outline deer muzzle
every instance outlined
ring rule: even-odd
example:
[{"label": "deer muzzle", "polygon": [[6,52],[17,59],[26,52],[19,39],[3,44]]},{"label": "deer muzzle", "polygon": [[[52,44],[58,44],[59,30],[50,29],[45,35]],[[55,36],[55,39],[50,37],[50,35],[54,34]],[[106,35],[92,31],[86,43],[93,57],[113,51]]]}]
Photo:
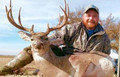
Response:
[{"label": "deer muzzle", "polygon": [[45,46],[43,46],[43,42],[41,41],[34,41],[32,44],[32,46],[36,49],[41,49]]}]

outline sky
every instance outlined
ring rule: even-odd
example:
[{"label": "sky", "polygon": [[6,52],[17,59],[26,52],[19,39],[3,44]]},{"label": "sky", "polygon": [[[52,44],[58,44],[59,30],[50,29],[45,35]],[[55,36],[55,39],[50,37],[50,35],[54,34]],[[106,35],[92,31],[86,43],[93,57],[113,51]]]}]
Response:
[{"label": "sky", "polygon": [[[46,31],[47,25],[49,22],[50,26],[51,27],[57,25],[58,21],[59,14],[63,15],[63,13],[60,8],[59,6],[65,7],[64,6],[64,0],[12,0],[13,17],[17,23],[18,12],[21,6],[21,19],[22,23],[24,26],[30,28],[34,23],[35,29],[34,27],[35,32],[42,32]],[[0,55],[16,55],[22,51],[25,47],[30,45],[31,44],[27,41],[22,40],[18,34],[19,29],[16,28],[8,22],[6,15],[5,9],[5,5],[9,7],[9,1],[11,0],[0,0]],[[66,0],[69,5],[70,12],[73,12],[77,10],[78,9],[85,7],[87,5],[92,4],[96,5],[99,9],[100,13],[100,17],[101,19],[105,19],[111,12],[113,17],[120,19],[120,8],[119,6],[120,0]]]}]

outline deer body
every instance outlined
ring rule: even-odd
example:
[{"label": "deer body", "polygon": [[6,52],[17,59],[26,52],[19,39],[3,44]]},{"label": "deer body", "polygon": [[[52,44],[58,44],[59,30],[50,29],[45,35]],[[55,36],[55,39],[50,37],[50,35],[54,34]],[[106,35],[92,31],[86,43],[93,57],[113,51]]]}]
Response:
[{"label": "deer body", "polygon": [[43,40],[48,37],[46,36],[40,36],[41,34],[40,35],[36,35],[31,37],[30,35],[26,33],[21,31],[20,33],[19,31],[20,36],[25,40],[29,40],[28,41],[32,38],[31,44],[32,50],[31,48],[32,52],[33,58],[38,69],[40,69],[39,73],[37,74],[47,77],[73,77],[75,72],[75,69],[74,69],[69,61],[69,59],[68,59],[70,55],[62,57],[59,57],[55,55],[53,51],[52,51],[50,47],[50,43],[49,39],[47,40]]},{"label": "deer body", "polygon": [[[111,57],[108,56],[108,55],[101,52],[99,52],[95,53],[91,51],[91,53],[80,53],[72,55],[65,56],[63,57],[59,57],[54,54],[50,47],[50,41],[48,40],[43,40],[48,37],[44,36],[45,37],[40,37],[40,35],[37,37],[32,37],[32,39],[35,41],[31,41],[32,53],[33,57],[37,67],[40,69],[39,75],[41,75],[47,77],[71,77],[69,76],[74,77],[112,77],[114,73],[114,69],[113,64],[114,62]],[[27,34],[23,32],[19,32],[22,38],[26,38],[23,40],[29,40],[31,37],[30,36],[26,37],[24,37],[28,35],[28,34],[26,35]],[[23,35],[24,33],[25,35]]]},{"label": "deer body", "polygon": [[68,55],[63,57],[59,57],[54,54],[50,47],[50,43],[49,39],[47,40],[43,40],[48,37],[44,36],[45,37],[40,37],[40,35],[36,35],[32,37],[31,37],[27,34],[23,32],[19,32],[19,34],[20,34],[22,38],[26,38],[23,40],[30,40],[28,39],[33,38],[31,39],[35,41],[31,41],[32,52],[33,58],[36,64],[36,65],[40,70],[41,71],[37,74],[47,77],[71,77],[69,76],[74,77],[112,77],[114,73],[115,69],[114,71],[113,63],[114,63],[111,57],[110,57],[106,54],[100,52],[94,53],[95,52],[87,53],[80,53],[73,55]]},{"label": "deer body", "polygon": [[[111,58],[110,59],[108,55],[101,54],[102,55],[95,54],[87,53],[84,54],[82,53],[78,55],[68,55],[63,57],[59,57],[54,54],[50,47],[51,41],[47,36],[51,31],[59,29],[63,27],[67,23],[69,14],[69,8],[66,4],[66,0],[65,3],[65,9],[61,8],[64,13],[62,24],[59,20],[59,24],[55,27],[51,28],[50,29],[48,25],[48,28],[46,32],[42,32],[36,33],[33,31],[34,26],[33,25],[31,29],[23,27],[20,18],[20,10],[19,13],[18,19],[19,23],[18,25],[14,20],[12,15],[12,11],[11,2],[10,3],[10,9],[8,10],[6,6],[6,9],[7,17],[10,23],[14,25],[16,27],[24,31],[19,32],[20,35],[22,39],[26,40],[31,42],[31,49],[34,62],[35,60],[36,65],[40,71],[39,72],[38,74],[44,77],[112,77],[112,76],[114,73],[114,69],[113,64]],[[25,31],[29,32],[30,33],[22,32]]]},{"label": "deer body", "polygon": [[76,70],[77,70],[75,74],[75,77],[113,77],[114,73],[115,70],[113,66],[114,62],[112,58],[105,54],[100,52],[99,52],[95,54],[93,53],[80,53],[76,55],[72,55],[69,59],[70,62],[75,69]]},{"label": "deer body", "polygon": [[35,54],[40,54],[35,52],[34,51],[33,56],[36,66],[40,69],[40,72],[38,74],[43,76],[44,77],[44,76],[47,77],[73,77],[75,72],[75,69],[73,68],[68,60],[69,56],[61,57],[59,57],[55,56],[53,52],[52,51],[48,51],[50,52],[43,54],[45,55],[40,56]]}]

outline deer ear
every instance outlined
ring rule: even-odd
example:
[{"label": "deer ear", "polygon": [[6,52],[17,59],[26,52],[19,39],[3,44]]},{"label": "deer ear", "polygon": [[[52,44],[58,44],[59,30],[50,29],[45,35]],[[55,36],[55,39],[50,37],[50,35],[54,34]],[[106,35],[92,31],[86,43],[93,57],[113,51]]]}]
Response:
[{"label": "deer ear", "polygon": [[30,41],[30,39],[31,35],[28,33],[21,31],[18,32],[18,33],[22,39],[26,41]]}]

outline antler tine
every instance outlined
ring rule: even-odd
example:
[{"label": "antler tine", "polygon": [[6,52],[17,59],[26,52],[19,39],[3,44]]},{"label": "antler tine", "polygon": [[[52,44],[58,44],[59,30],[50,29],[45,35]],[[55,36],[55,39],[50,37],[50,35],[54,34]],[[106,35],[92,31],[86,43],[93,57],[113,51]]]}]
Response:
[{"label": "antler tine", "polygon": [[19,11],[18,20],[19,24],[23,27],[21,21],[21,15],[20,17],[21,7]]},{"label": "antler tine", "polygon": [[67,24],[68,19],[69,15],[69,7],[67,3],[66,5],[66,0],[64,0],[65,6],[64,10],[60,5],[61,10],[63,11],[64,15],[63,19],[62,24],[60,24],[60,20],[59,18],[59,22],[57,26],[52,28],[49,28],[49,24],[48,23],[48,28],[46,32],[45,31],[45,35],[48,35],[51,31],[62,28],[65,24]]},{"label": "antler tine", "polygon": [[12,1],[10,0],[10,5],[9,6],[11,9],[10,15],[13,21],[14,21],[12,14]]},{"label": "antler tine", "polygon": [[[64,16],[63,21],[61,25],[58,24],[57,26],[59,26],[61,28],[67,23],[69,15],[69,7],[67,5],[67,12],[66,14],[66,10],[65,10],[61,7],[62,11],[64,12]],[[66,9],[66,6],[65,8]]]},{"label": "antler tine", "polygon": [[19,24],[17,24],[14,20],[12,13],[11,0],[10,1],[10,9],[8,10],[6,5],[5,8],[6,6],[6,11],[7,17],[10,23],[17,28],[22,30],[30,32],[32,35],[34,33],[33,29],[34,25],[33,24],[32,28],[27,28],[23,27],[21,22],[20,15],[21,7],[19,11],[18,20]]},{"label": "antler tine", "polygon": [[32,34],[34,34],[34,25],[31,26],[33,27],[29,28],[31,29],[23,27],[21,22],[21,15],[20,11],[21,13],[21,8],[20,8],[18,17],[18,21],[20,25],[20,26],[24,28],[24,30],[30,32]]}]

